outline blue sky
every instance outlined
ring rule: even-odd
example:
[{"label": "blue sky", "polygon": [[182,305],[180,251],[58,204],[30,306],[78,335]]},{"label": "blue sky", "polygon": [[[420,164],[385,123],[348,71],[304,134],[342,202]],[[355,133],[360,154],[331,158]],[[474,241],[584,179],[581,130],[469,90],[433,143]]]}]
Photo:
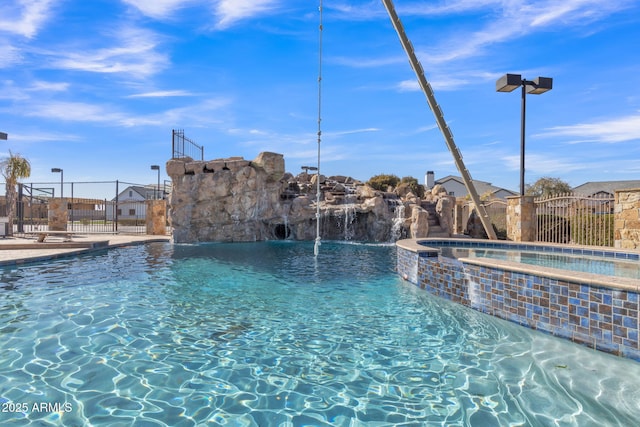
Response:
[{"label": "blue sky", "polygon": [[[157,176],[149,165],[163,165],[171,156],[171,129],[185,129],[185,135],[205,147],[205,160],[239,155],[250,160],[265,150],[284,154],[287,171],[298,174],[301,166],[317,162],[319,1],[293,0],[3,0],[0,11],[0,131],[10,134],[8,141],[0,141],[0,156],[5,157],[9,150],[27,157],[32,163],[32,182],[57,182],[59,178],[50,168],[63,168],[65,181],[121,180],[138,183],[156,183]],[[554,78],[554,89],[540,96],[527,96],[526,183],[544,176],[558,177],[575,186],[588,181],[640,179],[640,2],[633,0],[400,0],[394,2],[472,177],[517,191],[519,186],[520,126],[520,92],[496,93],[495,82],[504,73],[518,73],[529,79],[539,76]],[[382,172],[423,179],[426,170],[434,170],[437,177],[459,175],[381,1],[323,0],[322,125],[322,173],[348,175],[363,180]]]}]

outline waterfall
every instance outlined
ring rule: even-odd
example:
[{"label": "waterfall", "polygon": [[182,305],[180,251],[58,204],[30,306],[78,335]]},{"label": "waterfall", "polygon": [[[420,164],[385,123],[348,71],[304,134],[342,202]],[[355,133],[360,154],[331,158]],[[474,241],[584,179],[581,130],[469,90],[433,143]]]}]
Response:
[{"label": "waterfall", "polygon": [[286,240],[290,239],[291,236],[290,235],[288,223],[288,215],[286,214],[285,213],[283,217],[284,223],[284,240]]},{"label": "waterfall", "polygon": [[405,219],[405,205],[401,203],[395,206],[395,216],[392,221],[392,224],[390,236],[390,241],[394,242],[398,240],[402,237],[402,233]]},{"label": "waterfall", "polygon": [[346,204],[343,209],[344,218],[343,231],[343,239],[346,241],[352,240],[355,235],[355,231],[353,225],[356,220],[356,210],[355,205],[351,204]]},{"label": "waterfall", "polygon": [[475,280],[469,273],[463,262],[455,258],[451,258],[442,256],[439,256],[439,260],[443,265],[448,264],[450,269],[459,271],[464,277],[467,288],[467,300],[469,307],[470,307],[479,311],[484,311],[485,300],[483,302],[482,291],[479,282]]}]

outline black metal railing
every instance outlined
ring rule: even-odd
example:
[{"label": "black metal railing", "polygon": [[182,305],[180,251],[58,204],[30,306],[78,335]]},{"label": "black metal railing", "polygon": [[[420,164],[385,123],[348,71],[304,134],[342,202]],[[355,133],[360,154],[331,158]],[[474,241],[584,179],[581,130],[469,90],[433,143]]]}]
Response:
[{"label": "black metal railing", "polygon": [[174,130],[172,132],[172,159],[189,157],[195,159],[204,160],[204,148],[188,138],[184,134],[184,130]]}]

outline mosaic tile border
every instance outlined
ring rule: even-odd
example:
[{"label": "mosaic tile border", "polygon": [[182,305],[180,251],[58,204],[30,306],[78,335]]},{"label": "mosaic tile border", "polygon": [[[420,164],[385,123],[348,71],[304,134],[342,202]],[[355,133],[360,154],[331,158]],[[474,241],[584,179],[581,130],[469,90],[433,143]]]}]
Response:
[{"label": "mosaic tile border", "polygon": [[[525,273],[521,271],[512,271],[503,266],[489,266],[469,264],[453,259],[434,255],[433,251],[397,246],[397,271],[402,277],[430,293],[494,316],[504,319],[603,351],[640,361],[639,317],[640,309],[640,297],[637,291],[607,287],[550,277],[537,273]],[[484,242],[486,248],[501,243]],[[519,250],[531,245],[516,245]],[[461,244],[460,240],[450,243]],[[574,251],[583,249],[567,248]],[[537,251],[541,246],[535,245]]]}]

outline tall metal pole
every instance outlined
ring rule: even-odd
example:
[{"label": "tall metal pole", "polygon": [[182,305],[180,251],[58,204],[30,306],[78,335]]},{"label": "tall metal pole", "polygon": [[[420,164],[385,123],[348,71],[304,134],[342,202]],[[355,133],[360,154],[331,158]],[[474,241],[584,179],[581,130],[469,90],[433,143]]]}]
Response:
[{"label": "tall metal pole", "polygon": [[424,74],[422,67],[406,34],[403,26],[391,0],[382,0],[383,3],[390,17],[392,24],[398,35],[423,92],[427,99],[429,106],[444,137],[448,148],[452,155],[457,168],[461,175],[466,188],[476,208],[488,238],[495,241],[497,237],[485,208],[481,202],[473,183],[470,175],[463,162],[462,157],[454,141],[451,131],[447,125],[442,112],[437,102],[433,91]]},{"label": "tall metal pole", "polygon": [[114,209],[114,213],[113,218],[114,218],[113,231],[116,232],[118,231],[118,215],[119,195],[119,182],[120,181],[116,180],[116,193]]},{"label": "tall metal pole", "polygon": [[520,195],[524,197],[525,191],[525,128],[526,106],[526,82],[524,79],[522,84],[521,107],[521,138],[520,173]]},{"label": "tall metal pole", "polygon": [[316,203],[316,236],[314,246],[314,256],[319,255],[319,247],[321,242],[320,229],[320,201],[321,197],[320,190],[320,173],[321,137],[322,133],[321,128],[321,121],[322,117],[321,113],[322,99],[322,44],[323,25],[322,16],[323,11],[322,0],[319,1],[319,44],[318,67],[318,117],[317,122],[318,126],[317,135],[317,158]]}]

